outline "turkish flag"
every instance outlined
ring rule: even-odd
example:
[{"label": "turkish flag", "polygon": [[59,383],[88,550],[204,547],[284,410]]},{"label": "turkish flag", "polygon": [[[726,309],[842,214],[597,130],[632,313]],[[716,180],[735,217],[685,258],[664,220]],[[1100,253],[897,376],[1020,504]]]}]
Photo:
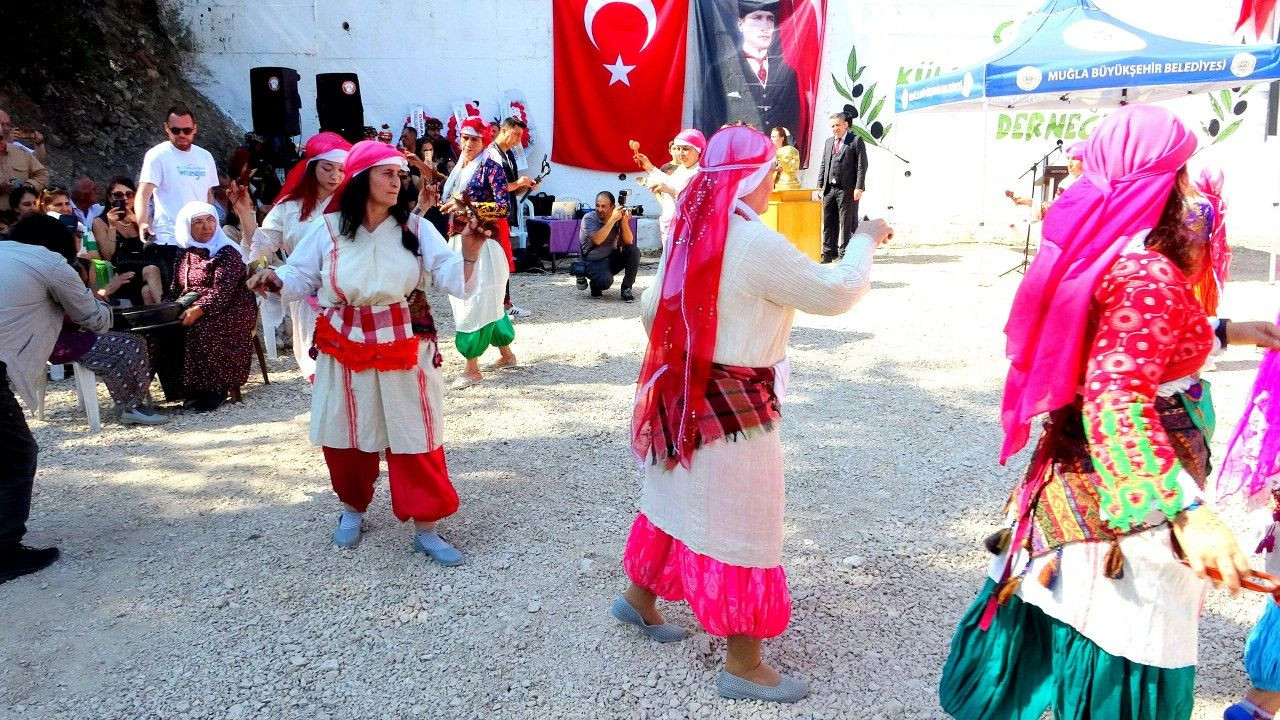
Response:
[{"label": "turkish flag", "polygon": [[627,141],[634,139],[659,166],[667,161],[667,144],[680,130],[684,92],[688,0],[553,0],[554,110],[552,159],[556,162],[589,169],[617,172],[638,172]]}]

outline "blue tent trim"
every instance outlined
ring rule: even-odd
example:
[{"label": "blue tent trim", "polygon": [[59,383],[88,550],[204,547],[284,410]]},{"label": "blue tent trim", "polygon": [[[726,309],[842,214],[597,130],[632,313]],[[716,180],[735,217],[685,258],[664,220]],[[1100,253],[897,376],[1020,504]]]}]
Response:
[{"label": "blue tent trim", "polygon": [[1065,105],[1112,106],[1168,99],[1213,89],[1280,79],[1280,45],[1220,45],[1180,41],[1136,28],[1102,11],[1089,0],[1050,0],[1022,24],[1017,37],[994,57],[974,66],[897,87],[896,112],[936,109],[960,109],[956,104],[1002,107],[1061,107]]}]

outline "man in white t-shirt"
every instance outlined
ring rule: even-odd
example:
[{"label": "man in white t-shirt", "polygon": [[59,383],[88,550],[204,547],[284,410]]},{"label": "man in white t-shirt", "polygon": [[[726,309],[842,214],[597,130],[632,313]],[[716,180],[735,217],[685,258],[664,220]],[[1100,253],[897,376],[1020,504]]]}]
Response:
[{"label": "man in white t-shirt", "polygon": [[[167,283],[178,252],[174,231],[176,215],[185,204],[192,201],[213,202],[212,189],[218,185],[218,175],[212,154],[193,143],[197,128],[193,113],[180,102],[169,109],[164,126],[168,140],[150,149],[144,157],[135,200],[135,211],[142,236],[154,235],[153,252]],[[151,212],[153,199],[155,212]]]}]

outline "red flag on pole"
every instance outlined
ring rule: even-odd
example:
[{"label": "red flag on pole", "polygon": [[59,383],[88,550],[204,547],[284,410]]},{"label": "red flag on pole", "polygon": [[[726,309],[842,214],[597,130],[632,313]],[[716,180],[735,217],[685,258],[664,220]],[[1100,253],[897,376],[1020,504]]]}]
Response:
[{"label": "red flag on pole", "polygon": [[684,93],[688,0],[553,0],[554,111],[552,160],[577,167],[616,172],[636,171],[628,141],[637,140],[643,151],[660,164],[665,161],[668,142],[680,131]]},{"label": "red flag on pole", "polygon": [[1265,34],[1276,7],[1276,0],[1242,0],[1242,6],[1240,16],[1237,23],[1236,30],[1241,30],[1247,24],[1252,21],[1254,35],[1260,40],[1270,41],[1269,33]]}]

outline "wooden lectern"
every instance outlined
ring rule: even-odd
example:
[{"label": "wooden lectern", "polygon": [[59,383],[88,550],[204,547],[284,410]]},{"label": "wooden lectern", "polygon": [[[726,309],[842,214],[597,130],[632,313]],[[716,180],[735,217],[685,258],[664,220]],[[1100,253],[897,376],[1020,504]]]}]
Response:
[{"label": "wooden lectern", "polygon": [[774,190],[771,194],[768,210],[761,216],[765,224],[782,234],[805,255],[816,261],[820,261],[822,252],[821,217],[821,202],[812,199],[815,189],[799,189],[797,190]]}]

